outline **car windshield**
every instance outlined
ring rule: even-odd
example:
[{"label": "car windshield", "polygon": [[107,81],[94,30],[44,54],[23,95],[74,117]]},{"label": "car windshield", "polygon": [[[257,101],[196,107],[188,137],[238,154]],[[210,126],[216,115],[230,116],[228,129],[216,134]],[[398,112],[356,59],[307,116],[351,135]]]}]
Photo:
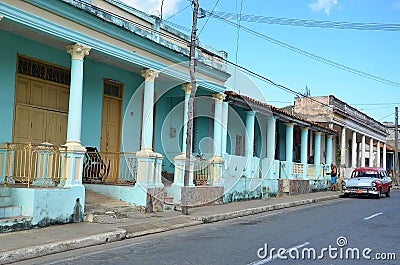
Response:
[{"label": "car windshield", "polygon": [[353,179],[355,177],[360,177],[375,178],[379,178],[379,173],[374,171],[355,171],[357,172],[353,172],[352,175]]}]

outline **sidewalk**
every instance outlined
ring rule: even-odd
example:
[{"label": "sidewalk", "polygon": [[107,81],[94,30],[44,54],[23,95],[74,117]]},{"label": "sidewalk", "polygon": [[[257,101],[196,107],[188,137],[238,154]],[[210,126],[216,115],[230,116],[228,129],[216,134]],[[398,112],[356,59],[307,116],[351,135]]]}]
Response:
[{"label": "sidewalk", "polygon": [[103,218],[97,223],[86,222],[52,226],[44,228],[0,234],[0,264],[4,264],[42,256],[79,248],[107,243],[176,229],[245,216],[270,211],[325,201],[339,198],[341,192],[321,192],[275,198],[247,201],[190,209],[190,215],[184,216],[178,211],[169,211],[146,214],[132,206],[126,205],[122,202],[110,201],[108,207],[106,202],[102,206],[108,209],[107,213],[121,218]]}]

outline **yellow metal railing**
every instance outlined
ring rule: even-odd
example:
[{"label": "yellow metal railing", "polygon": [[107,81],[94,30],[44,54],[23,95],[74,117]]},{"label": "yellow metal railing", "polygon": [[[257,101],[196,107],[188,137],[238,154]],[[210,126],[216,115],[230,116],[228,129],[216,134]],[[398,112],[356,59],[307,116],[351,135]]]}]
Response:
[{"label": "yellow metal railing", "polygon": [[54,186],[60,183],[62,176],[61,177],[62,155],[60,151],[63,147],[56,146],[49,144],[11,143],[0,144],[0,182],[5,185],[10,184],[26,184],[28,188],[32,185],[37,186]]},{"label": "yellow metal railing", "polygon": [[122,184],[135,184],[137,175],[137,161],[135,153],[121,152],[106,152],[90,151],[85,154],[83,169],[83,182],[90,183],[99,183]]},{"label": "yellow metal railing", "polygon": [[194,169],[193,167],[194,172],[193,177],[193,181],[196,187],[197,186],[208,185],[209,179],[210,179],[211,169],[211,165],[209,161],[204,159],[196,159],[194,162]]}]

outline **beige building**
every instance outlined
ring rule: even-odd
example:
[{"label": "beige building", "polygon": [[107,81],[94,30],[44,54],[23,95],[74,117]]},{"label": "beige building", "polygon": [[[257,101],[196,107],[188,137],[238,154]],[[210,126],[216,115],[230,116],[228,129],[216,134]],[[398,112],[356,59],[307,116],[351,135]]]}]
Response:
[{"label": "beige building", "polygon": [[386,151],[386,139],[388,135],[386,126],[332,95],[315,97],[302,97],[296,98],[292,107],[292,112],[297,115],[326,126],[337,131],[338,135],[334,140],[332,153],[333,161],[340,167],[341,173],[341,177],[349,177],[352,170],[357,167],[370,166],[381,167],[386,168],[387,164]]}]

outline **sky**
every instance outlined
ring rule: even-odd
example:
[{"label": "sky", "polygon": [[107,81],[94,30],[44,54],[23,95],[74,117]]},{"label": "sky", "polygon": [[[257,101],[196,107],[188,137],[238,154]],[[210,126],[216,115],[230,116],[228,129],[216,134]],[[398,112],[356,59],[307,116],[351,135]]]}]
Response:
[{"label": "sky", "polygon": [[[218,50],[226,51],[230,61],[249,69],[273,81],[300,93],[304,93],[307,86],[313,96],[332,95],[365,113],[376,120],[394,122],[394,106],[400,106],[400,86],[391,85],[366,78],[315,60],[261,38],[213,17],[206,17],[198,20],[198,34],[200,41]],[[240,25],[279,41],[331,61],[384,79],[400,83],[400,31],[346,30],[340,29],[274,25],[241,20]],[[400,24],[400,0],[199,0],[200,7],[208,11],[228,12],[237,14],[322,21]],[[192,21],[192,9],[189,0],[163,0],[163,19],[183,26],[190,29]],[[263,93],[268,103],[280,107],[293,104],[294,95],[256,79],[255,82]],[[154,15],[160,15],[161,0],[122,0],[138,9]],[[241,93],[251,95],[243,86]],[[189,35],[191,31],[182,31]],[[239,21],[233,21],[236,25]]]}]

